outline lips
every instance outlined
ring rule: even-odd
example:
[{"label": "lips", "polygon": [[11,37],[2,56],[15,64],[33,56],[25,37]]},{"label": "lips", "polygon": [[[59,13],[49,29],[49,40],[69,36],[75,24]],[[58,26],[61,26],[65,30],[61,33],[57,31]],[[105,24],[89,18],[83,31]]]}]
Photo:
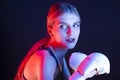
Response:
[{"label": "lips", "polygon": [[74,38],[70,38],[65,40],[68,41],[66,42],[72,43],[76,40]]}]

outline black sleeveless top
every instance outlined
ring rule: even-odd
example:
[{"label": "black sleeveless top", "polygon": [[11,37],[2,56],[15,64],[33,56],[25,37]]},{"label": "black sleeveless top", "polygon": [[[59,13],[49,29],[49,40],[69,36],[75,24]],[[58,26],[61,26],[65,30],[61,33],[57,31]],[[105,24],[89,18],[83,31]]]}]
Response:
[{"label": "black sleeveless top", "polygon": [[60,69],[58,61],[56,57],[52,51],[49,47],[44,47],[46,48],[41,48],[46,50],[50,53],[51,57],[52,55],[55,60],[59,70],[58,75],[53,79],[56,80],[68,80],[68,79],[70,75],[70,73],[67,67],[66,61],[64,59],[62,67],[62,72]]}]

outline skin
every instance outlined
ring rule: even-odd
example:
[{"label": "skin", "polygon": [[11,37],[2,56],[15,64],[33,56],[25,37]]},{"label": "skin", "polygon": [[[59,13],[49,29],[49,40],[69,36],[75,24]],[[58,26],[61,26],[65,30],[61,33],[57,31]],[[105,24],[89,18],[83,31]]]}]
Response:
[{"label": "skin", "polygon": [[[62,48],[70,49],[74,48],[78,40],[78,39],[80,32],[80,21],[79,17],[72,13],[67,13],[63,14],[63,15],[56,18],[52,29],[51,30],[52,34],[51,38],[52,36],[51,40],[54,42],[56,42],[55,46],[64,47]],[[72,43],[68,43],[66,40],[68,39],[72,39],[73,38],[76,40]]]},{"label": "skin", "polygon": [[[55,18],[54,22],[53,27],[49,33],[51,38],[48,45],[47,45],[53,52],[56,56],[58,60],[59,64],[60,62],[60,67],[62,64],[62,60],[64,56],[68,50],[74,48],[78,40],[80,32],[80,20],[79,16],[73,13],[63,13],[65,14],[58,16],[60,17]],[[48,51],[44,50],[40,50],[40,51],[35,52],[28,61],[25,67],[24,72],[25,77],[29,80],[53,80],[54,78],[55,71],[58,69],[56,63],[55,59],[50,55]],[[74,39],[74,41],[72,42],[68,42],[67,40],[71,41],[72,40]]]}]

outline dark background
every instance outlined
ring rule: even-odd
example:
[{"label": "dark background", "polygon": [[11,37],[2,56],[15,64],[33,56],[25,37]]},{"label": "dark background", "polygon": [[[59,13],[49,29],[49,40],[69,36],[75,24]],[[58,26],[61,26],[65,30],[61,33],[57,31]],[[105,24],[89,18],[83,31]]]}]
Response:
[{"label": "dark background", "polygon": [[[34,43],[45,36],[46,36],[46,19],[47,13],[51,5],[55,2],[60,0],[11,0],[4,0],[0,2],[1,11],[0,12],[1,23],[0,28],[1,37],[0,40],[1,49],[0,54],[0,80],[13,80],[13,78],[17,70],[17,68],[20,62]],[[81,16],[82,23],[81,24],[82,29],[79,41],[75,49],[73,50],[83,52],[87,54],[89,54],[96,51],[104,53],[109,58],[111,65],[111,73],[108,75],[103,75],[92,78],[92,80],[119,80],[120,78],[120,56],[120,27],[120,1],[118,0],[61,0],[62,1],[68,1],[75,5],[79,11]]]}]

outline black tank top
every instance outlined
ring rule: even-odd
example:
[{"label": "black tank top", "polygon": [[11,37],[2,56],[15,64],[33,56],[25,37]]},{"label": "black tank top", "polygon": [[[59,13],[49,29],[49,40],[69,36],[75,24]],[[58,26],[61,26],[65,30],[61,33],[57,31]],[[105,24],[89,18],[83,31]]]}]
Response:
[{"label": "black tank top", "polygon": [[50,53],[51,57],[52,55],[55,60],[59,70],[58,75],[53,79],[56,80],[68,80],[69,76],[70,76],[70,72],[69,71],[65,60],[63,61],[62,70],[61,72],[58,61],[56,57],[52,51],[49,47],[44,47],[46,48],[42,48],[46,50]]}]

